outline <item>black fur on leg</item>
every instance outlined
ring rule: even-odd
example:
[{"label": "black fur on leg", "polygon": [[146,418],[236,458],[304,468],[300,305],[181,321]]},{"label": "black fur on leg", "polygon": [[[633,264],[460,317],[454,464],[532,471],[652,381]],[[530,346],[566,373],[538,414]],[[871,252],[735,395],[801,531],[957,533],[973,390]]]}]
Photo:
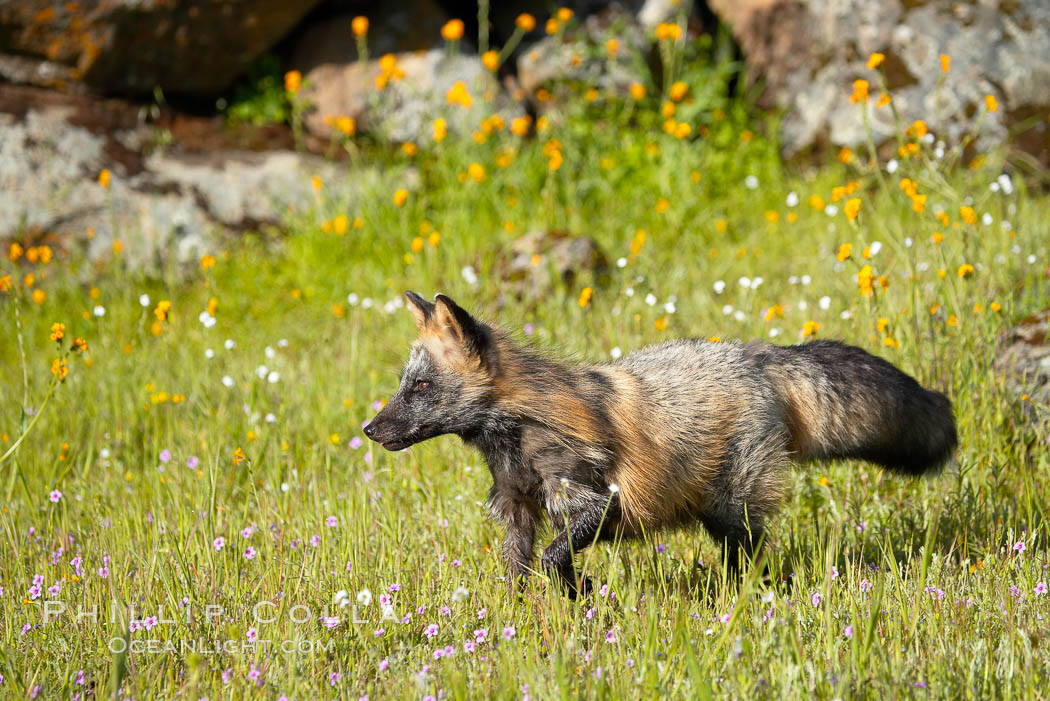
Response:
[{"label": "black fur on leg", "polygon": [[586,596],[594,589],[591,580],[585,576],[579,577],[573,561],[573,554],[589,546],[598,538],[610,535],[615,529],[615,525],[620,519],[620,509],[618,500],[614,499],[604,504],[598,501],[588,503],[586,507],[569,514],[567,527],[559,533],[543,552],[541,561],[544,568],[552,578],[564,585],[570,598],[575,599],[579,596]]},{"label": "black fur on leg", "polygon": [[702,516],[701,520],[704,526],[716,541],[723,547],[723,558],[730,576],[736,577],[752,562],[756,560],[764,539],[764,531],[762,527],[744,522],[724,520],[720,518],[711,516]]},{"label": "black fur on leg", "polygon": [[491,510],[506,527],[506,532],[503,544],[503,555],[507,570],[507,584],[511,592],[520,591],[527,580],[528,570],[533,557],[536,525],[540,517],[539,507],[531,502],[507,498],[501,495],[494,495],[490,500]]}]

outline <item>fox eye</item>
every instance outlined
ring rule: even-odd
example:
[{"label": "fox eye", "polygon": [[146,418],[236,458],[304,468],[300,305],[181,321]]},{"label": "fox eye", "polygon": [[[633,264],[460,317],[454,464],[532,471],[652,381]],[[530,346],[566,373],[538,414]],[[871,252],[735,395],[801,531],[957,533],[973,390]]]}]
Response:
[{"label": "fox eye", "polygon": [[431,382],[424,380],[416,380],[414,387],[415,391],[422,392],[429,388]]}]

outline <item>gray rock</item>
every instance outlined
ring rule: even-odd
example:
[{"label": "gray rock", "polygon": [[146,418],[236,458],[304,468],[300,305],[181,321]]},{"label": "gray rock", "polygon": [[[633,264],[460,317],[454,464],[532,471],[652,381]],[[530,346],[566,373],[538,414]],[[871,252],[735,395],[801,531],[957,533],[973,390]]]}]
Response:
[{"label": "gray rock", "polygon": [[1007,389],[1020,404],[1023,416],[1030,425],[1037,428],[1044,426],[1050,427],[1050,308],[1029,316],[1002,336],[995,368],[1005,379]]},{"label": "gray rock", "polygon": [[[404,76],[389,82],[383,90],[377,90],[375,80],[382,73],[379,59],[341,64],[322,64],[305,75],[306,86],[301,97],[313,106],[306,118],[306,126],[312,133],[327,138],[334,133],[328,122],[332,117],[347,116],[356,119],[359,130],[375,133],[395,142],[414,141],[430,138],[432,122],[439,117],[447,120],[449,130],[468,132],[477,127],[481,120],[498,111],[507,121],[524,113],[523,108],[503,92],[497,80],[475,55],[449,54],[443,49],[397,55],[397,66]],[[472,98],[472,106],[468,108],[447,103],[447,93],[459,80],[464,82]]]},{"label": "gray rock", "polygon": [[[111,256],[115,240],[124,243],[124,258],[134,267],[155,268],[169,262],[188,263],[217,248],[224,233],[281,224],[291,210],[308,210],[317,198],[309,178],[316,175],[349,206],[365,186],[379,179],[374,170],[358,168],[352,179],[344,167],[316,156],[281,150],[262,152],[215,150],[203,154],[155,152],[142,158],[143,170],[130,174],[106,155],[107,137],[68,123],[68,109],[30,110],[22,121],[0,113],[0,238],[19,239],[29,231],[58,235],[67,246],[82,246],[93,260]],[[131,147],[148,141],[133,129],[119,135]],[[103,168],[113,169],[108,189],[101,188],[96,177]]]},{"label": "gray rock", "polygon": [[[853,80],[864,77],[871,84],[870,119],[876,142],[890,141],[896,127],[889,109],[873,107],[879,92],[877,73],[865,67],[868,56],[875,51],[887,55],[883,69],[897,110],[905,124],[922,118],[940,139],[956,144],[975,127],[975,115],[983,111],[984,96],[991,94],[999,101],[999,111],[982,116],[976,144],[981,150],[1003,142],[1011,127],[1038,114],[1031,128],[1017,139],[1020,145],[1045,163],[1050,163],[1050,129],[1045,118],[1050,109],[1050,5],[1043,0],[1022,0],[1001,4],[952,2],[948,0],[867,2],[863,0],[712,0],[711,7],[731,26],[746,55],[751,78],[765,83],[764,104],[786,108],[781,137],[786,156],[820,145],[857,146],[865,142],[861,110],[849,101]],[[951,56],[951,70],[943,76],[938,61],[941,53]]]},{"label": "gray rock", "polygon": [[608,260],[605,253],[594,239],[586,236],[574,236],[563,232],[549,231],[534,231],[520,237],[514,241],[500,266],[501,276],[518,296],[536,300],[548,294],[560,283],[571,289],[578,285],[581,278],[595,283],[607,272]]},{"label": "gray rock", "polygon": [[[585,83],[607,93],[626,94],[631,84],[644,81],[643,67],[636,63],[637,56],[646,54],[650,47],[646,25],[631,12],[614,3],[601,12],[587,16],[576,29],[568,31],[562,37],[550,36],[524,49],[517,60],[518,79],[523,89],[532,96],[540,88],[564,81]],[[609,59],[604,49],[604,42],[610,38],[616,38],[622,44],[615,58]],[[658,6],[649,13],[650,19],[662,17]],[[595,52],[594,46],[602,47]]]}]

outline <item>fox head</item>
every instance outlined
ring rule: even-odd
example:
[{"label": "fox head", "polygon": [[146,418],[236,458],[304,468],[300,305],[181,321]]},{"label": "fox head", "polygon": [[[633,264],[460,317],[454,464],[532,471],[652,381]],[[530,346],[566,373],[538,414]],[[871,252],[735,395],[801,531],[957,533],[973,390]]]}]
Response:
[{"label": "fox head", "polygon": [[402,374],[399,389],[390,401],[369,423],[364,430],[367,436],[389,450],[400,450],[429,438],[448,433],[469,434],[482,425],[491,403],[493,367],[496,353],[493,328],[473,317],[447,296],[439,294],[430,303],[414,292],[407,291],[405,297],[420,334]]}]

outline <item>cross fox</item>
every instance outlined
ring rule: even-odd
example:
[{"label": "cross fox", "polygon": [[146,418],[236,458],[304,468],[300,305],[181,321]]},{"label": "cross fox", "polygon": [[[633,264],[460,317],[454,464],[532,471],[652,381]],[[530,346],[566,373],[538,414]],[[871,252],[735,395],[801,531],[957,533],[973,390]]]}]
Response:
[{"label": "cross fox", "polygon": [[699,521],[724,548],[725,561],[734,570],[754,552],[780,499],[783,474],[791,461],[840,458],[864,459],[906,476],[936,471],[952,456],[958,440],[950,402],[942,393],[926,389],[890,363],[856,347],[825,339],[783,348],[759,342],[735,343],[685,339],[648,347],[610,363],[570,366],[514,341],[504,329],[480,321],[442,293],[430,303],[412,291],[404,293],[419,332],[395,395],[364,429],[367,436],[393,452],[442,434],[456,434],[483,454],[494,482],[487,501],[491,515],[507,529],[503,552],[512,588],[528,574],[541,515],[545,510],[558,534],[542,553],[543,570],[565,585],[570,596],[586,593],[590,580],[578,578],[572,554],[599,540]]}]

